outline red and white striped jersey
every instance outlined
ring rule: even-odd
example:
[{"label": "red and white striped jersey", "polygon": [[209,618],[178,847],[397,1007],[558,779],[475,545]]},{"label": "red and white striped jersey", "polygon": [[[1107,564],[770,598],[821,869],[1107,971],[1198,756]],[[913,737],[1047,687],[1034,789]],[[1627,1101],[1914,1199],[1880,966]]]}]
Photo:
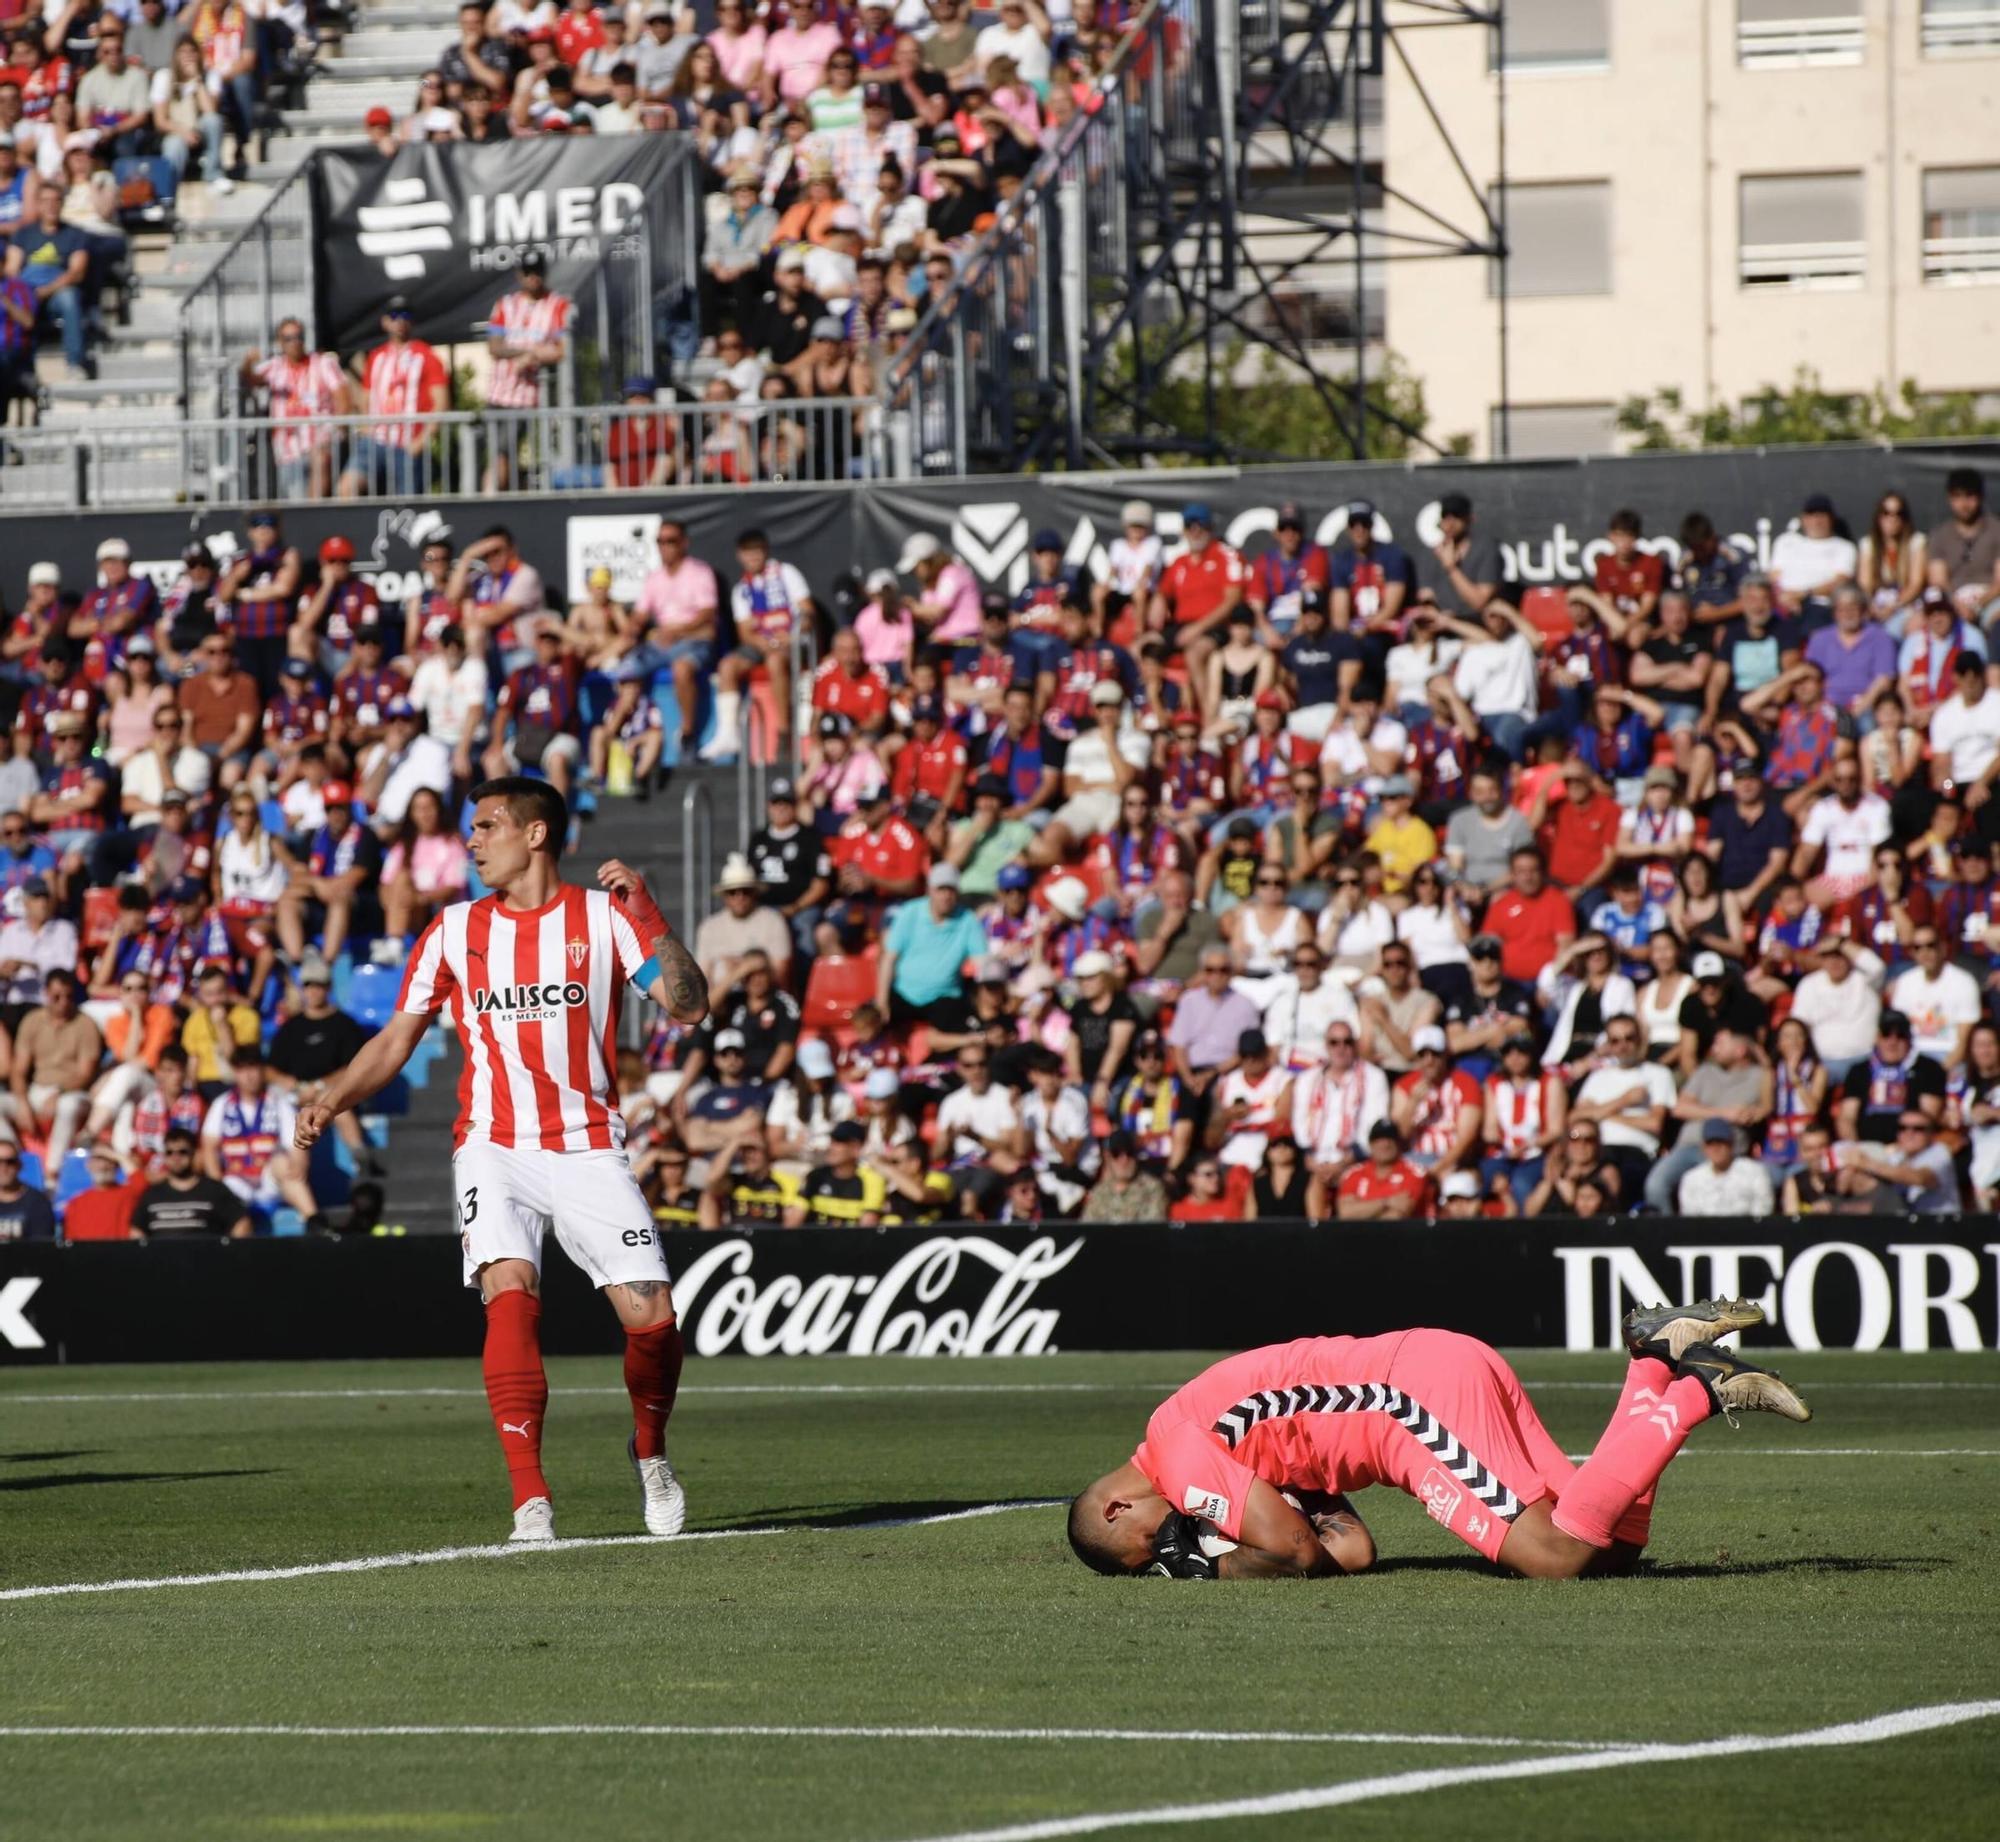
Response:
[{"label": "red and white striped jersey", "polygon": [[[262,360],[254,374],[269,393],[269,412],[273,419],[307,421],[332,414],[346,377],[335,353],[322,350],[295,362],[278,355]],[[329,444],[337,431],[327,426],[313,429],[273,430],[272,450],[279,462],[288,463],[301,459],[314,448]]]},{"label": "red and white striped jersey", "polygon": [[[522,291],[503,296],[495,305],[488,319],[488,334],[511,345],[539,345],[562,339],[568,333],[572,304],[567,297],[550,292],[534,299]],[[492,407],[537,408],[541,400],[541,367],[531,359],[507,358],[495,361],[488,383],[487,402]]]},{"label": "red and white striped jersey", "polygon": [[448,906],[426,927],[411,958],[397,1007],[423,1017],[447,1010],[458,1031],[464,1059],[455,1143],[481,1142],[516,1150],[580,1151],[623,1148],[625,1132],[615,1084],[615,1032],[623,990],[648,957],[635,929],[606,892],[567,885],[540,909],[516,913],[497,894]]},{"label": "red and white striped jersey", "polygon": [[[427,342],[412,339],[399,347],[388,342],[369,351],[363,368],[368,413],[379,415],[427,413],[438,392],[449,384],[443,361]],[[428,444],[435,425],[423,422],[401,423],[377,423],[370,431],[373,441],[416,451]],[[449,408],[448,396],[442,401]]]}]

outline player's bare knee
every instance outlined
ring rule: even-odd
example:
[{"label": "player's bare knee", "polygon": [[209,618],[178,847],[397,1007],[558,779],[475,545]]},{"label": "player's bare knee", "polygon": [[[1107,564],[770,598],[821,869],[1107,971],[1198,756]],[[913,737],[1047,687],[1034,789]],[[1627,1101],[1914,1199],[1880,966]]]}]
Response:
[{"label": "player's bare knee", "polygon": [[539,1297],[539,1275],[531,1263],[518,1260],[501,1260],[484,1264],[478,1271],[482,1298],[488,1302],[506,1292],[523,1292],[535,1297]]},{"label": "player's bare knee", "polygon": [[622,1322],[629,1329],[642,1331],[660,1328],[672,1323],[675,1317],[670,1285],[664,1280],[635,1280],[607,1286],[605,1292]]}]

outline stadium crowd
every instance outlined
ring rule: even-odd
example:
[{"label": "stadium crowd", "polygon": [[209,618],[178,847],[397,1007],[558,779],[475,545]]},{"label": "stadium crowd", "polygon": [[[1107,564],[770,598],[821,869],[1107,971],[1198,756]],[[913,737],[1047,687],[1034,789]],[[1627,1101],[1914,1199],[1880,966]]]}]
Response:
[{"label": "stadium crowd", "polygon": [[[683,383],[637,374],[620,382],[618,403],[632,414],[603,428],[588,482],[569,472],[554,484],[629,488],[851,477],[867,467],[864,426],[842,415],[787,406],[869,397],[906,348],[924,307],[953,286],[961,256],[1077,113],[1102,106],[1101,78],[1134,11],[1120,0],[1007,0],[978,13],[963,0],[896,0],[845,7],[828,0],[705,0],[699,7],[652,0],[626,7],[467,1],[456,38],[422,77],[407,114],[371,110],[366,132],[385,155],[412,141],[489,143],[529,136],[683,131],[694,135],[705,202],[697,299],[669,306],[659,331]],[[412,328],[406,300],[386,300],[380,344],[358,353],[307,352],[298,322],[277,329],[278,351],[245,355],[243,379],[272,419],[309,423],[336,414],[418,418],[453,406],[446,363]],[[488,312],[482,406],[498,423],[484,477],[489,491],[537,478],[549,457],[527,428],[527,414],[554,400],[550,379],[574,330],[574,303],[549,285],[537,255]],[[382,420],[346,446],[337,427],[278,436],[285,495],[429,491],[447,460],[433,423]]]},{"label": "stadium crowd", "polygon": [[[637,1163],[663,1222],[1232,1219],[1989,1208],[2000,1185],[1999,915],[2000,527],[1976,473],[1957,470],[1938,509],[1886,492],[1858,536],[1815,494],[1756,569],[1697,511],[1662,545],[1622,512],[1588,553],[1588,581],[1514,594],[1473,505],[1447,494],[1436,548],[1411,555],[1359,504],[1331,551],[1308,539],[1320,517],[1286,506],[1269,547],[1246,558],[1193,503],[1171,548],[1140,500],[1093,570],[1043,531],[1019,592],[989,591],[932,536],[820,593],[754,529],[717,572],[671,518],[630,606],[601,573],[568,609],[506,531],[426,545],[418,592],[384,608],[340,535],[307,558],[261,510],[226,564],[200,543],[162,595],[110,536],[86,585],[37,562],[0,640],[13,757],[0,765],[0,1235],[52,1229],[21,1156],[88,1176],[86,1222],[181,1220],[200,1181],[210,1224],[251,1233],[280,1210],[325,1219],[289,1141],[288,1110],[350,1052],[358,1027],[330,1002],[347,967],[399,963],[432,912],[475,887],[457,825],[464,789],[481,774],[525,768],[578,798],[648,797],[669,740],[725,760],[742,744],[748,703],[808,730],[693,937],[714,1001],[703,1027],[660,1022],[620,1069]],[[787,681],[794,627],[828,636],[809,684]],[[349,1119],[346,1156],[365,1179],[375,1154]]]},{"label": "stadium crowd", "polygon": [[92,354],[104,291],[127,277],[128,235],[137,226],[170,221],[182,183],[200,183],[219,196],[234,190],[276,91],[303,83],[317,54],[317,31],[305,0],[20,0],[0,20],[0,331],[0,414],[14,397],[33,397],[32,355],[38,337],[60,342],[72,375],[95,376]]}]

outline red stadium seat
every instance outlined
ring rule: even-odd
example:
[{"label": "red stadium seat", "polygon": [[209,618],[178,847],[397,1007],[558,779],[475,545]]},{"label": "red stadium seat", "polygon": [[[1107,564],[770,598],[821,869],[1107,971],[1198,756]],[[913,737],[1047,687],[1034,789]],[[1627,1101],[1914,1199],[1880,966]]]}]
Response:
[{"label": "red stadium seat", "polygon": [[1566,639],[1575,631],[1575,622],[1570,610],[1566,591],[1559,586],[1543,585],[1528,589],[1521,599],[1521,613],[1551,644]]},{"label": "red stadium seat", "polygon": [[119,891],[115,886],[87,889],[83,904],[83,945],[88,951],[97,952],[110,940],[116,922]]},{"label": "red stadium seat", "polygon": [[803,1003],[802,1028],[809,1032],[830,1033],[850,1028],[856,1006],[873,1001],[876,995],[879,948],[871,947],[857,955],[827,954],[814,962],[809,976]]}]

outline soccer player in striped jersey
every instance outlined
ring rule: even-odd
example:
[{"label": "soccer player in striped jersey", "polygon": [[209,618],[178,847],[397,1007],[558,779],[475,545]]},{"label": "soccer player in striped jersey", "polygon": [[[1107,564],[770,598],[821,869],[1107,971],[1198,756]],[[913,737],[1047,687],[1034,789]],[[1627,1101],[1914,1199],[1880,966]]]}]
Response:
[{"label": "soccer player in striped jersey", "polygon": [[1364,1338],[1326,1337],[1269,1346],[1218,1362],[1156,1409],[1132,1459],[1090,1486],[1071,1503],[1068,1538],[1079,1558],[1101,1574],[1159,1573],[1171,1578],[1264,1578],[1362,1571],[1374,1561],[1373,1542],[1344,1493],[1383,1483],[1417,1498],[1432,1518],[1507,1571],[1547,1579],[1630,1570],[1648,1539],[1657,1480],[1693,1429],[1716,1412],[1768,1411],[1803,1422],[1811,1411],[1777,1376],[1712,1341],[1764,1320],[1755,1303],[1723,1299],[1628,1313],[1623,1332],[1631,1361],[1618,1405],[1588,1460],[1576,1467],[1550,1437],[1507,1362],[1490,1346],[1454,1332],[1422,1328]]},{"label": "soccer player in striped jersey", "polygon": [[295,1144],[307,1149],[338,1115],[362,1103],[394,1078],[440,1012],[452,1019],[464,1058],[453,1172],[466,1284],[480,1288],[487,1319],[483,1366],[489,1405],[513,1487],[515,1541],[554,1539],[550,1488],[540,1465],[548,1387],[539,1345],[541,1245],[550,1227],[568,1255],[606,1295],[626,1332],[625,1375],[635,1421],[628,1452],[640,1480],[645,1525],[652,1534],[677,1534],[686,1520],[685,1494],[666,1455],[665,1435],[684,1355],[664,1257],[649,1209],[627,1159],[615,1077],[615,1030],[625,986],[634,984],[682,1024],[698,1024],[708,1012],[707,984],[695,961],[670,931],[638,875],[615,859],[601,866],[596,891],[565,884],[557,872],[569,825],[564,800],[544,782],[508,776],[476,786],[470,855],[492,894],[444,908],[417,941],[393,1018],[299,1116]]}]

